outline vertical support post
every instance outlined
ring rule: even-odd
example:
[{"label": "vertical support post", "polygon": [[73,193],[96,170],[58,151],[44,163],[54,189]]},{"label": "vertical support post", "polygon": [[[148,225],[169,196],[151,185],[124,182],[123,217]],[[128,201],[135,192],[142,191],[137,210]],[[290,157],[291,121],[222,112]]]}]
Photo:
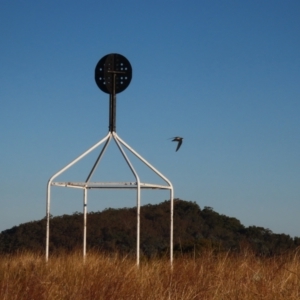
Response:
[{"label": "vertical support post", "polygon": [[87,225],[87,188],[84,188],[83,191],[84,196],[83,203],[83,221],[84,225],[83,232],[83,258],[85,262],[86,254],[86,243]]},{"label": "vertical support post", "polygon": [[48,183],[47,187],[46,208],[46,262],[48,262],[49,256],[49,245],[50,227],[50,198],[51,200],[50,194],[51,184],[51,180],[49,180]]},{"label": "vertical support post", "polygon": [[116,96],[115,87],[116,77],[116,73],[112,72],[112,92],[110,95],[109,114],[109,131],[111,132],[115,132],[116,130]]},{"label": "vertical support post", "polygon": [[113,131],[112,124],[112,119],[113,103],[112,94],[110,94],[109,101],[109,132],[112,132]]},{"label": "vertical support post", "polygon": [[137,184],[137,246],[136,244],[137,248],[137,267],[139,267],[140,259],[140,182],[137,182],[138,186]]},{"label": "vertical support post", "polygon": [[113,117],[112,123],[113,121],[113,130],[115,133],[116,129],[116,85],[115,87],[116,83],[116,73],[114,73],[113,76],[113,95],[112,93],[113,101],[113,112],[112,119]]},{"label": "vertical support post", "polygon": [[173,266],[173,226],[174,206],[174,195],[173,186],[170,190],[170,259],[171,269]]}]

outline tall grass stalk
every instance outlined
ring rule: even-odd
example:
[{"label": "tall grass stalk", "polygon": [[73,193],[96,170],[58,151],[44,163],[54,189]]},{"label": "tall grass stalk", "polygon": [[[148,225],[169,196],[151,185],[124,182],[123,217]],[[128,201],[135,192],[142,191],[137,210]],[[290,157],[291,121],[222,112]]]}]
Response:
[{"label": "tall grass stalk", "polygon": [[172,270],[167,259],[161,259],[143,260],[138,269],[133,258],[119,255],[103,255],[94,252],[88,254],[84,263],[80,252],[52,256],[47,264],[43,255],[37,255],[33,253],[24,253],[13,255],[0,255],[0,300],[7,300],[38,300],[49,299],[53,300],[76,299],[103,299],[107,300],[112,299],[184,299],[188,300],[195,299],[271,299],[300,299],[300,255],[298,251],[280,256],[269,258],[258,257],[247,251],[241,254],[226,253],[218,254],[208,251],[195,256],[175,258]]}]

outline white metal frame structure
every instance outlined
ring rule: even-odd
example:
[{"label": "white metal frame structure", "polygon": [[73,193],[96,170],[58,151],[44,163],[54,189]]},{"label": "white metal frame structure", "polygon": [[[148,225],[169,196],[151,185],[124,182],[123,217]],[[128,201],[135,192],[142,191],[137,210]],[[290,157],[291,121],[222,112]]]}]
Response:
[{"label": "white metal frame structure", "polygon": [[[137,266],[139,266],[140,260],[140,216],[141,194],[141,189],[164,189],[170,191],[170,259],[171,267],[173,262],[173,220],[174,200],[173,202],[174,192],[173,187],[171,182],[133,149],[120,138],[115,131],[110,130],[108,134],[101,140],[82,154],[59,171],[50,178],[47,185],[46,210],[46,217],[47,221],[46,230],[46,262],[49,258],[49,248],[50,226],[50,214],[51,192],[51,187],[55,186],[73,188],[78,188],[83,190],[83,257],[86,258],[86,243],[87,221],[87,189],[136,189],[137,193],[136,197],[137,209],[137,229],[136,260]],[[136,181],[134,182],[91,182],[90,180],[104,153],[111,140],[113,139],[134,176]],[[54,179],[60,175],[87,155],[98,147],[104,143],[105,143],[85,182],[54,182]],[[141,182],[139,177],[133,166],[127,156],[122,146],[124,146],[141,161],[167,183],[165,185],[161,185]]]}]

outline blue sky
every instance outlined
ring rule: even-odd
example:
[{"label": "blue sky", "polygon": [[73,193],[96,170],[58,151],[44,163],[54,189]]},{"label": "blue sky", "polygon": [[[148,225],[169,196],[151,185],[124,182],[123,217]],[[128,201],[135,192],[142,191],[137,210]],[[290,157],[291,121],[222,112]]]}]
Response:
[{"label": "blue sky", "polygon": [[[238,218],[246,226],[254,225],[268,228],[274,232],[300,236],[299,221],[300,201],[300,122],[299,118],[300,110],[300,1],[294,1],[87,1],[15,1],[1,0],[0,5],[0,102],[0,154],[0,231],[25,222],[45,217],[46,186],[49,178],[68,163],[105,136],[108,131],[108,95],[100,91],[94,81],[94,69],[100,58],[109,53],[121,53],[131,62],[133,74],[130,86],[117,96],[117,134],[173,182],[176,198],[197,202],[202,207],[209,206],[219,213]],[[112,142],[95,177],[100,181],[131,180],[131,175]],[[108,207],[131,207],[135,205],[135,196],[130,191],[92,191],[87,210],[102,210]],[[82,209],[82,192],[54,187],[51,211],[53,215],[69,214]],[[57,179],[72,181],[85,179],[99,151],[96,152]],[[169,193],[162,191],[147,191],[142,194],[142,203],[158,203],[168,199]],[[152,180],[152,175],[134,160],[142,181]],[[181,149],[175,153],[176,145],[167,139],[177,135],[185,137]]]}]

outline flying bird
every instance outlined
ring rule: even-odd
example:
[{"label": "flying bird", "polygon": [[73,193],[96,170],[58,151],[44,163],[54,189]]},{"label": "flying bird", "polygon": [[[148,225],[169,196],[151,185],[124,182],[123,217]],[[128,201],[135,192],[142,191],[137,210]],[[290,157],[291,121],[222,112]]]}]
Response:
[{"label": "flying bird", "polygon": [[180,137],[176,136],[178,137],[173,137],[173,140],[171,141],[175,141],[178,142],[177,148],[176,149],[176,153],[178,151],[182,143],[183,138],[181,137]]}]

